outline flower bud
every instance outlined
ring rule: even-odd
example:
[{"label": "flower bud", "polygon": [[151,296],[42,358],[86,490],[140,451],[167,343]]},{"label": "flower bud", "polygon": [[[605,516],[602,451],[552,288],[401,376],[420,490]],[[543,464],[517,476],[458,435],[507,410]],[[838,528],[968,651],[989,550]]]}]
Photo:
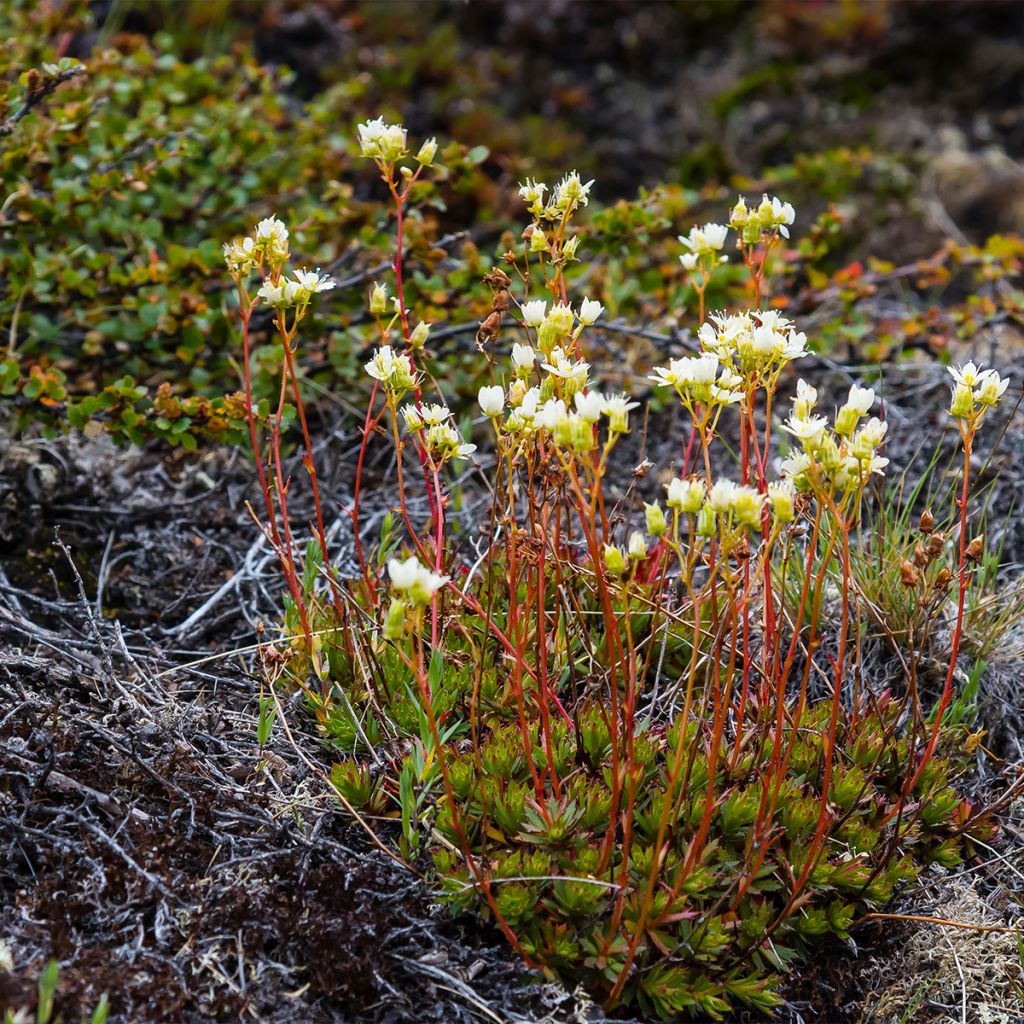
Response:
[{"label": "flower bud", "polygon": [[369,312],[373,315],[378,316],[387,313],[387,291],[385,287],[379,283],[375,283],[370,293],[369,306]]},{"label": "flower bud", "polygon": [[390,603],[383,627],[383,636],[389,640],[398,640],[403,636],[405,625],[405,605],[395,597]]},{"label": "flower bud", "polygon": [[697,520],[696,531],[698,536],[709,538],[715,536],[716,520],[716,514],[713,508],[709,504],[705,504],[700,510]]},{"label": "flower bud", "polygon": [[663,510],[658,502],[644,505],[646,522],[648,532],[654,537],[661,537],[665,532],[667,528],[666,518]]},{"label": "flower bud", "polygon": [[417,162],[426,166],[431,165],[437,152],[438,145],[436,139],[432,137],[423,142],[416,156]]},{"label": "flower bud", "polygon": [[974,395],[972,389],[964,384],[957,384],[953,389],[949,413],[953,416],[959,418],[968,418],[974,413]]},{"label": "flower bud", "polygon": [[628,554],[630,559],[636,561],[643,560],[647,555],[647,545],[643,533],[639,531],[633,531],[629,537],[628,548]]},{"label": "flower bud", "polygon": [[415,349],[421,349],[429,337],[430,329],[430,325],[422,321],[420,321],[411,333],[409,339],[410,346]]},{"label": "flower bud", "polygon": [[621,575],[625,573],[626,569],[626,562],[624,554],[618,547],[611,545],[605,545],[604,552],[605,565],[609,572],[615,575]]}]

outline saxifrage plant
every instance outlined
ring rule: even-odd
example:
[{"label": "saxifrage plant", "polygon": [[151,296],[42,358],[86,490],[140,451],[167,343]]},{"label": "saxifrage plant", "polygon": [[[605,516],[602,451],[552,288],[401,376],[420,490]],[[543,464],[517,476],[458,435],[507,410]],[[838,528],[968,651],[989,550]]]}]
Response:
[{"label": "saxifrage plant", "polygon": [[[431,139],[410,159],[405,130],[380,119],[360,126],[360,147],[377,165],[395,210],[394,298],[377,284],[368,301],[380,333],[349,510],[361,573],[343,580],[330,555],[297,366],[301,326],[317,293],[333,285],[317,271],[288,271],[288,231],[273,217],[225,248],[243,323],[243,358],[248,366],[247,323],[261,303],[272,307],[282,346],[278,408],[261,434],[247,383],[248,422],[264,504],[261,525],[278,555],[287,585],[287,647],[278,652],[276,678],[301,686],[326,738],[350,755],[335,767],[332,783],[348,805],[397,818],[403,855],[431,854],[441,896],[459,907],[478,906],[529,964],[583,983],[609,1006],[635,1004],[654,1017],[721,1016],[735,1002],[772,1010],[779,977],[825,936],[839,937],[929,863],[957,864],[993,826],[954,789],[962,732],[947,721],[970,581],[984,544],[968,535],[969,471],[976,430],[1008,386],[993,369],[957,368],[950,412],[960,426],[964,462],[954,569],[945,571],[914,564],[896,552],[909,600],[949,610],[949,669],[936,707],[928,710],[913,678],[898,692],[874,692],[863,677],[859,636],[868,617],[851,571],[859,524],[872,510],[871,479],[885,472],[885,423],[871,415],[875,392],[855,385],[833,419],[820,413],[816,388],[798,380],[782,430],[788,452],[778,461],[776,427],[785,369],[805,355],[808,341],[785,316],[764,307],[774,252],[796,217],[791,205],[767,197],[751,210],[741,198],[726,225],[707,224],[685,236],[682,263],[700,297],[724,258],[730,231],[749,280],[753,309],[712,315],[698,327],[699,351],[655,368],[650,378],[679,401],[690,419],[663,504],[638,497],[652,467],[616,464],[640,403],[599,391],[585,356],[586,335],[604,312],[596,300],[570,301],[566,267],[580,256],[574,217],[588,203],[590,184],[571,172],[552,189],[529,180],[520,189],[531,216],[521,247],[485,278],[494,299],[476,339],[492,380],[478,394],[489,452],[464,439],[422,357],[430,325],[416,322],[404,300],[404,219],[416,184],[432,168],[437,149]],[[313,537],[302,557],[289,514],[280,425],[288,399],[297,407],[314,507]],[[378,547],[363,547],[361,496],[366,451],[380,442],[394,447],[396,514],[386,516]],[[486,511],[467,520],[452,505],[470,487],[485,497]],[[452,475],[478,453],[479,483]],[[922,521],[922,548],[936,546]]]}]

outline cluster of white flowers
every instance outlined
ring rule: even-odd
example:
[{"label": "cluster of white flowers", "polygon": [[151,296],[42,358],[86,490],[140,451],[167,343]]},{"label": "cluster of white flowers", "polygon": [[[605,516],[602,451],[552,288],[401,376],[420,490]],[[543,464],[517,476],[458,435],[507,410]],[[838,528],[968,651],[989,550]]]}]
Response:
[{"label": "cluster of white flowers", "polygon": [[708,264],[716,262],[726,262],[729,257],[718,255],[724,247],[728,231],[728,226],[715,223],[708,223],[700,227],[694,226],[687,236],[679,236],[679,240],[689,251],[680,256],[680,261],[685,270],[692,271],[700,264]]},{"label": "cluster of white flowers", "polygon": [[701,326],[697,336],[704,351],[716,353],[723,363],[751,381],[763,381],[765,377],[778,372],[783,365],[806,354],[806,334],[797,331],[793,323],[774,310],[750,311],[731,315],[711,314],[708,322]]},{"label": "cluster of white flowers", "polygon": [[710,407],[733,404],[741,400],[743,379],[731,368],[723,364],[716,352],[705,352],[697,356],[682,357],[671,361],[667,367],[656,367],[650,378],[654,383],[674,388],[687,408],[692,411],[696,402]]},{"label": "cluster of white flowers", "polygon": [[260,221],[250,235],[225,244],[223,248],[225,260],[230,272],[237,277],[246,276],[258,269],[265,277],[256,295],[259,299],[279,309],[297,307],[297,317],[301,317],[312,297],[335,287],[333,279],[317,270],[295,270],[291,279],[283,275],[284,264],[289,255],[289,231],[280,220],[273,216]]},{"label": "cluster of white flowers", "polygon": [[949,367],[949,372],[954,380],[951,399],[950,414],[959,419],[976,424],[987,409],[995,407],[1008,387],[1008,378],[1002,378],[995,369],[982,369],[971,361],[961,367]]},{"label": "cluster of white flowers", "polygon": [[422,406],[406,405],[401,409],[408,430],[413,433],[422,433],[422,441],[425,448],[430,454],[436,465],[440,465],[451,459],[461,459],[467,457],[476,451],[476,445],[465,443],[457,428],[450,422],[451,413],[447,406],[440,404],[427,404]]},{"label": "cluster of white flowers", "polygon": [[604,307],[599,301],[586,298],[581,302],[578,312],[574,311],[570,304],[556,303],[549,310],[545,301],[540,299],[528,301],[520,306],[524,324],[537,332],[537,342],[542,354],[547,356],[569,339],[576,340],[585,327],[594,325],[604,311]]},{"label": "cluster of white flowers", "polygon": [[448,581],[449,577],[437,573],[423,566],[415,555],[404,560],[390,559],[388,563],[388,569],[393,589],[415,604],[426,605],[430,603],[435,595]]},{"label": "cluster of white flowers", "polygon": [[874,403],[874,390],[852,385],[847,401],[838,412],[835,427],[830,427],[826,417],[813,413],[818,399],[816,390],[801,379],[790,416],[783,428],[800,442],[801,450],[783,461],[781,469],[784,475],[801,493],[821,488],[843,495],[862,487],[871,474],[883,472],[889,460],[877,455],[886,433],[887,425],[874,416],[859,425]]},{"label": "cluster of white flowers", "polygon": [[[794,516],[792,486],[781,482],[769,486],[767,495],[760,493],[756,488],[724,479],[717,480],[709,490],[703,478],[673,478],[667,485],[667,506],[677,516],[696,517],[696,531],[699,536],[711,537],[719,527],[724,533],[738,528],[756,532],[761,530],[763,510],[766,500],[775,512],[778,520],[783,523],[791,522]],[[648,530],[656,538],[666,530],[665,516],[659,504],[644,506]]]},{"label": "cluster of white flowers", "polygon": [[549,191],[546,183],[528,180],[520,185],[519,194],[526,204],[530,213],[537,219],[544,219],[554,222],[559,221],[579,208],[588,205],[590,190],[594,180],[584,183],[577,171],[571,171],[554,188],[550,195],[550,201],[545,205],[544,195]]},{"label": "cluster of white flowers", "polygon": [[359,125],[357,129],[362,155],[390,165],[405,155],[407,144],[407,132],[400,124],[386,124],[382,116]]},{"label": "cluster of white flowers", "polygon": [[795,211],[792,205],[777,198],[764,195],[760,204],[754,209],[748,209],[744,198],[740,196],[730,215],[730,224],[742,237],[744,242],[751,244],[756,242],[763,236],[772,236],[777,233],[788,239],[789,235],[788,226],[795,221]]},{"label": "cluster of white flowers", "polygon": [[668,366],[656,367],[650,377],[655,383],[674,388],[690,411],[697,402],[709,407],[736,403],[742,399],[745,386],[760,386],[774,382],[785,363],[806,354],[806,336],[796,330],[793,324],[775,311],[750,311],[732,315],[712,314],[697,334],[702,354],[672,360]]},{"label": "cluster of white flowers", "polygon": [[380,382],[391,395],[400,396],[416,387],[417,381],[408,355],[395,353],[391,346],[386,345],[378,349],[371,360],[364,367],[367,374]]},{"label": "cluster of white flowers", "polygon": [[321,274],[319,268],[314,271],[295,271],[293,279],[280,278],[276,283],[269,280],[264,282],[257,292],[258,297],[270,305],[280,308],[296,306],[302,307],[308,303],[313,295],[331,290],[336,286],[332,278]]},{"label": "cluster of white flowers", "polygon": [[246,275],[257,269],[266,265],[275,270],[279,268],[289,256],[289,232],[283,223],[274,216],[259,221],[251,235],[236,239],[223,245],[223,254],[230,272],[237,275]]}]

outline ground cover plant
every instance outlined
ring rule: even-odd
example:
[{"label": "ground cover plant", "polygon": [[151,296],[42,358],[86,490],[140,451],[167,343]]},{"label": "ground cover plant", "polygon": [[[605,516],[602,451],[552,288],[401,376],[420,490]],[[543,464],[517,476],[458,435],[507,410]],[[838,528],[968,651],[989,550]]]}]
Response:
[{"label": "ground cover plant", "polygon": [[[364,369],[372,381],[350,511],[360,573],[345,580],[332,560],[297,367],[304,320],[331,277],[289,265],[289,229],[273,216],[223,249],[237,289],[245,365],[249,364],[248,325],[257,308],[270,305],[281,340],[279,402],[262,431],[246,378],[246,409],[262,499],[256,518],[279,561],[289,592],[282,625],[292,639],[273,649],[272,684],[298,686],[327,739],[346,755],[330,781],[347,809],[400,819],[399,850],[412,861],[429,853],[442,898],[492,919],[526,963],[583,986],[609,1008],[627,1004],[658,1020],[687,1015],[717,1019],[740,1003],[771,1013],[779,979],[824,936],[843,937],[931,863],[954,867],[993,836],[989,815],[956,792],[970,740],[961,715],[949,715],[969,593],[986,541],[969,535],[971,460],[976,433],[1009,381],[970,362],[953,369],[949,414],[959,426],[962,462],[953,537],[937,530],[930,510],[919,517],[913,554],[883,545],[877,556],[895,567],[909,608],[928,621],[952,606],[947,672],[936,705],[925,706],[916,680],[921,653],[908,641],[902,685],[879,693],[864,681],[859,654],[871,603],[852,566],[872,540],[887,423],[871,414],[876,392],[855,384],[834,416],[822,415],[815,387],[797,378],[779,440],[783,382],[808,349],[808,338],[769,304],[773,255],[795,221],[794,207],[773,197],[733,206],[727,224],[708,223],[683,235],[680,262],[697,296],[697,351],[652,369],[651,380],[681,403],[689,419],[662,503],[637,496],[650,462],[614,469],[640,405],[625,394],[603,394],[586,359],[587,334],[605,310],[596,299],[570,297],[567,268],[581,257],[576,222],[593,186],[571,171],[553,187],[528,179],[519,190],[530,217],[519,246],[485,277],[493,302],[475,337],[492,382],[479,389],[478,404],[490,451],[481,507],[460,518],[457,506],[473,482],[456,468],[484,449],[467,440],[421,357],[430,328],[406,305],[402,224],[418,181],[432,172],[437,143],[410,150],[405,129],[378,118],[358,127],[362,153],[376,164],[396,212],[393,294],[379,281],[367,297],[381,343]],[[381,442],[394,445],[394,505],[372,550],[360,541],[360,481],[366,449]],[[301,554],[294,537],[280,431],[289,399],[297,410],[314,513],[311,541]],[[732,257],[748,275],[749,310],[706,313],[704,297],[716,271]],[[825,601],[839,604],[838,616],[823,617]]]}]

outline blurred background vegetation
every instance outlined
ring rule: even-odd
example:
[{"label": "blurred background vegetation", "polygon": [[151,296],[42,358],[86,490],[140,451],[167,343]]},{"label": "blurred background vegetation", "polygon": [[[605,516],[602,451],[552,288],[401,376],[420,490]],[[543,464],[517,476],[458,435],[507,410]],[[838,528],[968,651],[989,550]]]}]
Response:
[{"label": "blurred background vegetation", "polygon": [[[379,114],[404,121],[412,140],[438,136],[443,172],[421,190],[411,225],[411,302],[418,317],[435,323],[434,365],[455,392],[474,383],[462,357],[490,300],[479,279],[523,225],[515,185],[527,175],[549,180],[574,167],[596,182],[576,285],[608,306],[610,320],[671,332],[693,322],[694,298],[678,268],[676,235],[698,221],[724,218],[737,193],[778,192],[798,206],[794,243],[777,267],[776,302],[805,317],[819,347],[870,362],[925,350],[948,359],[959,341],[1018,344],[1023,304],[1019,277],[1024,206],[1024,20],[1016,3],[855,0],[783,0],[637,3],[633,0],[474,0],[163,3],[139,0],[0,0],[0,120],[16,118],[0,141],[0,402],[15,428],[57,430],[66,422],[136,441],[153,435],[183,447],[236,436],[239,343],[227,311],[231,296],[220,245],[273,211],[290,224],[296,261],[332,272],[342,285],[324,299],[301,357],[311,393],[358,405],[356,370],[374,335],[363,311],[369,283],[385,275],[393,227],[383,188],[353,142],[357,122]],[[82,60],[85,70],[18,117],[35,84],[26,76],[64,57]],[[276,358],[270,335],[254,354],[259,388],[270,394]],[[743,303],[742,279],[726,274],[711,306]],[[619,333],[612,341],[641,363],[651,343]]]}]

